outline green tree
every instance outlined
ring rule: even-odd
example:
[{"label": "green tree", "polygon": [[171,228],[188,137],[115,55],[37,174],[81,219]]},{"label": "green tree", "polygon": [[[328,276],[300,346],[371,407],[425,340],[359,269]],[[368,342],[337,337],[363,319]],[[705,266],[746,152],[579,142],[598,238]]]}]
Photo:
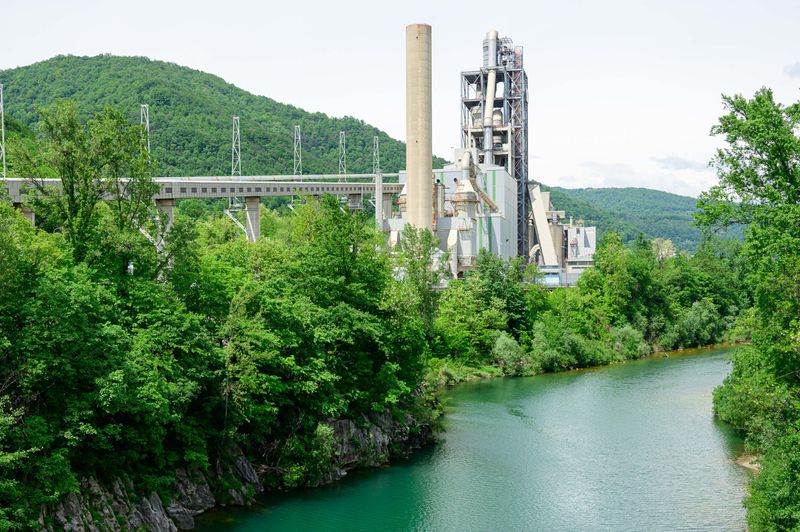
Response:
[{"label": "green tree", "polygon": [[[748,442],[763,452],[763,472],[750,486],[750,495],[746,501],[750,531],[795,531],[800,525],[800,493],[796,490],[800,452],[797,447],[798,409],[795,397],[800,386],[800,291],[800,187],[800,139],[797,134],[800,123],[800,103],[784,106],[775,101],[771,90],[762,87],[751,100],[742,96],[722,97],[728,112],[712,130],[712,134],[724,136],[728,146],[719,149],[712,163],[717,169],[719,183],[701,195],[697,220],[700,225],[711,230],[737,223],[744,224],[746,237],[744,253],[751,273],[746,279],[754,288],[755,325],[752,332],[752,347],[735,356],[732,375],[714,394],[715,410],[718,415],[748,429]],[[782,396],[792,398],[781,405],[776,399]],[[776,418],[781,420],[781,430],[774,430]],[[731,408],[735,403],[747,408]]]},{"label": "green tree", "polygon": [[443,338],[445,354],[451,356],[462,363],[473,364],[483,364],[489,361],[496,332],[507,329],[508,317],[503,301],[497,297],[491,295],[485,282],[480,276],[470,276],[465,280],[451,280],[446,289],[442,292],[436,319],[434,323],[437,333]]},{"label": "green tree", "polygon": [[[114,206],[114,222],[118,232],[123,233],[132,229],[149,215],[147,205],[158,187],[149,177],[156,166],[145,149],[146,143],[141,126],[128,126],[122,114],[112,109],[100,114],[86,126],[78,121],[75,101],[60,101],[51,108],[38,109],[41,119],[40,125],[43,136],[36,151],[26,149],[20,144],[12,145],[13,174],[28,178],[34,193],[27,198],[36,212],[54,218],[51,222],[62,226],[78,262],[86,257],[97,228],[98,206],[105,198]],[[51,182],[53,178],[61,179],[58,186]]]},{"label": "green tree", "polygon": [[[439,241],[429,229],[418,229],[412,225],[408,225],[403,232],[398,264],[404,278],[410,289],[411,303],[415,312],[421,317],[427,334],[432,335],[437,299],[437,293],[434,288],[447,274],[447,256],[441,253],[438,247]],[[438,260],[439,267],[434,267]]]}]

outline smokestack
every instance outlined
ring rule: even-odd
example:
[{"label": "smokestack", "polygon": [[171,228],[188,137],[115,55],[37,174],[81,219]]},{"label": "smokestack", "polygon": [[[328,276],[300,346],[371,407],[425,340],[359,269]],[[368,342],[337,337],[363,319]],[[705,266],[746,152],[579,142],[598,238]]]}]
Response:
[{"label": "smokestack", "polygon": [[422,24],[406,26],[406,120],[407,130],[406,165],[407,187],[407,221],[419,229],[425,228],[433,230],[432,163],[432,83],[431,26]]}]

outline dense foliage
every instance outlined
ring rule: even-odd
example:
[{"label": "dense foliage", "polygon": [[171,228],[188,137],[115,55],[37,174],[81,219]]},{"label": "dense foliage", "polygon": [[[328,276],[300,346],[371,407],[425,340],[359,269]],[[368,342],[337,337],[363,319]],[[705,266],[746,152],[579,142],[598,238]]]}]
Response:
[{"label": "dense foliage", "polygon": [[[275,473],[271,481],[288,486],[315,484],[331,464],[331,433],[326,420],[387,412],[402,419],[411,411],[419,421],[434,414],[419,394],[428,323],[412,302],[429,300],[425,284],[393,276],[394,271],[420,271],[405,254],[389,255],[370,215],[342,210],[336,198],[297,204],[291,220],[263,208],[263,238],[253,245],[238,235],[230,220],[214,217],[196,224],[179,212],[167,245],[160,252],[138,232],[136,212],[149,205],[147,193],[127,193],[121,200],[107,194],[121,171],[146,174],[150,160],[142,158],[140,127],[123,124],[118,113],[108,109],[86,125],[78,120],[72,102],[42,110],[42,136],[35,151],[15,144],[15,171],[43,185],[35,189],[37,217],[47,223],[35,228],[5,200],[0,200],[0,530],[37,528],[38,507],[78,488],[78,476],[91,474],[106,479],[125,473],[142,489],[169,491],[177,464],[207,470],[229,459],[235,445]],[[61,177],[69,186],[59,192],[44,185],[48,176]],[[139,219],[155,232],[157,222]],[[417,249],[425,257],[424,239]]]},{"label": "dense foliage", "polygon": [[[382,171],[397,172],[405,167],[405,146],[385,133],[353,117],[332,118],[322,113],[310,113],[267,97],[253,95],[228,83],[216,76],[170,63],[139,57],[120,57],[101,55],[93,57],[59,56],[33,65],[0,71],[0,83],[4,84],[5,108],[7,115],[30,128],[40,120],[34,106],[45,107],[54,104],[57,99],[71,99],[78,103],[79,121],[84,122],[106,107],[120,109],[130,121],[139,122],[141,104],[149,104],[152,154],[160,163],[159,174],[165,176],[189,175],[194,176],[229,175],[231,171],[231,129],[233,116],[240,116],[242,171],[245,175],[291,174],[293,170],[293,138],[295,125],[302,127],[303,173],[338,173],[339,131],[345,131],[347,140],[347,170],[351,173],[372,173],[373,137],[379,135]],[[442,165],[445,161],[436,157],[435,166]]]},{"label": "dense foliage", "polygon": [[733,371],[722,386],[714,392],[714,408],[719,416],[747,432],[747,444],[753,451],[761,453],[761,471],[751,484],[747,501],[749,529],[754,532],[797,531],[800,527],[800,291],[800,138],[800,103],[784,106],[774,101],[772,92],[764,87],[751,100],[739,95],[722,98],[728,112],[712,130],[712,134],[724,136],[727,146],[719,150],[712,163],[717,169],[720,182],[700,197],[698,220],[707,227],[723,227],[735,224],[746,225],[744,254],[749,274],[746,278],[754,293],[754,307],[740,326],[752,336],[751,345],[740,349],[733,358]]},{"label": "dense foliage", "polygon": [[[565,189],[557,187],[551,189],[551,200],[561,210],[565,210],[576,219],[583,219],[588,226],[596,225],[600,234],[613,230],[619,233],[624,242],[634,241],[640,232],[650,239],[669,239],[678,250],[694,252],[703,240],[703,230],[694,224],[697,200],[693,198],[650,189],[636,188]],[[741,228],[737,225],[726,228],[719,236],[725,239],[742,239]]]},{"label": "dense foliage", "polygon": [[663,243],[652,243],[640,235],[633,247],[625,246],[616,232],[604,235],[595,258],[595,266],[585,271],[576,289],[549,291],[533,282],[536,269],[523,269],[518,259],[505,262],[482,250],[475,267],[463,281],[453,280],[442,293],[435,323],[437,335],[429,377],[435,382],[458,380],[475,372],[492,373],[491,366],[500,367],[505,374],[524,375],[606,364],[637,358],[655,351],[678,349],[711,344],[730,337],[735,319],[751,305],[745,284],[746,267],[741,254],[742,243],[707,239],[694,255],[664,251]]}]

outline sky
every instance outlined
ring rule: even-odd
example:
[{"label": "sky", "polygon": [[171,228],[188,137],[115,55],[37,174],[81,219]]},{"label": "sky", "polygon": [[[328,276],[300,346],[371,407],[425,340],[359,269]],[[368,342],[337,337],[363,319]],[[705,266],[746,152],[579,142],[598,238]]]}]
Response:
[{"label": "sky", "polygon": [[433,26],[433,153],[449,159],[453,147],[459,146],[459,71],[478,69],[482,62],[482,40],[492,28],[524,48],[524,61],[529,80],[529,177],[546,184],[567,187],[643,187],[694,196],[716,183],[716,171],[707,164],[724,139],[709,137],[710,129],[724,112],[721,94],[751,96],[764,85],[774,91],[777,100],[787,105],[800,99],[800,1],[597,1],[439,2],[275,1],[175,2],[169,0],[125,2],[86,0],[0,0],[0,70],[36,63],[60,54],[145,56],[212,73],[245,90],[311,111],[359,118],[405,141],[405,25],[419,23]]}]

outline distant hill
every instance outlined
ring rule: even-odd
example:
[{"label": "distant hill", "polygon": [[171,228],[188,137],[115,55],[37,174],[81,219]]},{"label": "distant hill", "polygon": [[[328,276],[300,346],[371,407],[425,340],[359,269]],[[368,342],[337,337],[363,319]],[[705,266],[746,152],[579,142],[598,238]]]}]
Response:
[{"label": "distant hill", "polygon": [[[338,173],[339,131],[345,131],[347,140],[347,169],[349,173],[372,173],[373,137],[379,135],[382,171],[397,172],[405,167],[405,144],[357,118],[333,118],[321,113],[312,113],[238,88],[217,76],[174,64],[141,57],[122,57],[102,55],[94,57],[59,56],[28,66],[0,71],[0,83],[4,84],[5,111],[23,126],[32,127],[39,119],[33,105],[49,106],[59,98],[76,100],[82,120],[87,120],[107,105],[119,109],[135,123],[140,121],[140,104],[150,105],[151,152],[162,163],[158,174],[164,176],[193,175],[229,175],[231,170],[231,132],[233,115],[240,116],[242,173],[248,175],[291,174],[293,169],[293,147],[294,125],[301,125],[304,173]],[[435,157],[434,167],[446,164],[443,159]]]},{"label": "distant hill", "polygon": [[[703,238],[702,229],[691,226],[698,199],[645,188],[608,188],[566,189],[558,187],[550,187],[552,203],[577,219],[582,218],[586,221],[586,225],[596,225],[601,233],[615,228],[625,241],[634,240],[640,231],[649,239],[660,238],[670,239],[677,249],[694,251]],[[719,235],[722,238],[742,238],[741,229],[737,227]]]}]

